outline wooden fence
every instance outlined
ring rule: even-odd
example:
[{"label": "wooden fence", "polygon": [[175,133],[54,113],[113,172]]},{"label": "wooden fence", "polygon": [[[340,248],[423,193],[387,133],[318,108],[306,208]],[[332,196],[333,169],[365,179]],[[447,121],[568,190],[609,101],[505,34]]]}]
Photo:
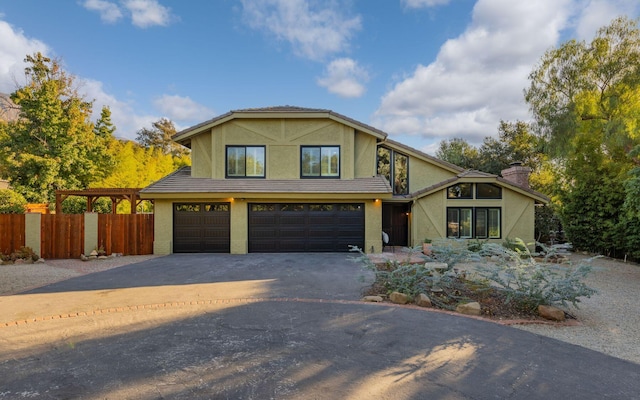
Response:
[{"label": "wooden fence", "polygon": [[25,246],[25,214],[0,214],[0,253],[5,254],[9,254],[23,246]]},{"label": "wooden fence", "polygon": [[[97,233],[94,221],[90,226],[94,226],[85,233],[85,214],[42,214],[39,220],[41,226],[31,224],[27,221],[24,214],[0,214],[0,252],[7,255],[23,246],[30,240],[32,248],[40,244],[39,255],[46,259],[55,259],[78,258],[85,252],[85,239],[92,250],[97,237],[97,247],[103,247],[107,254],[120,253],[124,255],[136,255],[153,254],[154,226],[154,214],[97,214]],[[25,233],[29,228],[31,233],[28,240]],[[33,236],[34,228],[38,234],[39,227],[39,236]]]},{"label": "wooden fence", "polygon": [[84,214],[43,214],[41,218],[41,252],[40,256],[46,259],[55,259],[78,258],[84,253]]},{"label": "wooden fence", "polygon": [[154,214],[98,214],[98,243],[100,247],[103,247],[107,254],[117,253],[121,253],[125,255],[134,255],[153,254],[154,220]]}]

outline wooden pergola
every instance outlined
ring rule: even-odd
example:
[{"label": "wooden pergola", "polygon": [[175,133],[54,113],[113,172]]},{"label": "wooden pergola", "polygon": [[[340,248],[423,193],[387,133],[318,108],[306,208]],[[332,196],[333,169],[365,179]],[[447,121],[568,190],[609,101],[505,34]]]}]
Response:
[{"label": "wooden pergola", "polygon": [[140,199],[139,194],[141,188],[91,188],[93,189],[75,190],[56,190],[56,205],[55,209],[57,214],[62,214],[62,203],[68,196],[79,196],[87,198],[87,210],[93,212],[95,202],[98,198],[105,197],[110,197],[112,204],[112,213],[116,215],[118,204],[123,200],[128,200],[131,205],[131,214],[136,214],[136,209],[142,200]]}]

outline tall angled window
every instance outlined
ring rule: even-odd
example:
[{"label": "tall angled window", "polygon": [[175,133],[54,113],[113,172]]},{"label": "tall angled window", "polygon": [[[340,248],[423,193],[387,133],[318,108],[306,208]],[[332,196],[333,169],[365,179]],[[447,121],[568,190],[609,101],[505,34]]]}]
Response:
[{"label": "tall angled window", "polygon": [[301,176],[304,178],[340,178],[340,146],[303,146],[301,149]]},{"label": "tall angled window", "polygon": [[227,152],[226,156],[227,160],[226,176],[232,178],[242,178],[246,177],[255,178],[265,178],[265,146],[227,146]]},{"label": "tall angled window", "polygon": [[408,170],[409,158],[405,155],[394,151],[385,147],[379,147],[377,151],[377,174],[385,177],[391,185],[393,189],[393,194],[401,195],[409,193],[408,176]]}]

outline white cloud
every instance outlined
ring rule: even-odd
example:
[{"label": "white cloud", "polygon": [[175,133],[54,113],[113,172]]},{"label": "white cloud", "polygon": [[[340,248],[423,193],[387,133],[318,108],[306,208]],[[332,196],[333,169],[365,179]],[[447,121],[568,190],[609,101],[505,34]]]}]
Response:
[{"label": "white cloud", "polygon": [[131,14],[133,26],[134,25],[141,28],[145,28],[156,25],[163,26],[167,26],[172,21],[173,17],[170,9],[159,4],[157,0],[124,0],[123,5]]},{"label": "white cloud", "polygon": [[197,103],[190,98],[176,95],[168,95],[166,94],[154,100],[155,107],[166,117],[174,121],[187,121],[196,122],[210,119],[214,116],[214,112],[210,109],[202,105]]},{"label": "white cloud", "polygon": [[91,11],[95,11],[99,12],[102,20],[108,23],[114,23],[123,18],[125,13],[131,17],[132,24],[140,28],[147,28],[153,26],[166,26],[178,18],[171,13],[171,9],[158,3],[158,0],[121,0],[119,6],[115,1],[103,0],[85,0],[82,4],[83,7]]},{"label": "white cloud", "polygon": [[343,15],[343,9],[333,2],[311,2],[304,0],[242,0],[244,18],[249,26],[255,29],[262,30],[273,36],[278,40],[284,40],[292,46],[294,53],[301,57],[316,61],[320,61],[333,54],[343,52],[349,49],[349,42],[354,33],[361,28],[361,18],[357,16],[349,18]]},{"label": "white cloud", "polygon": [[96,11],[100,14],[101,20],[107,23],[115,23],[123,17],[123,13],[117,5],[109,1],[105,0],[86,0],[82,5],[87,9],[92,11]]},{"label": "white cloud", "polygon": [[118,137],[130,139],[134,139],[138,130],[144,127],[150,127],[152,122],[159,120],[161,116],[148,114],[142,115],[135,111],[135,104],[128,102],[119,100],[114,96],[105,90],[102,82],[96,80],[84,78],[78,78],[79,92],[85,96],[87,100],[94,100],[93,113],[93,121],[99,118],[102,107],[106,106],[110,108],[112,121],[117,128],[115,134]]},{"label": "white cloud", "polygon": [[598,29],[609,24],[613,18],[623,15],[637,15],[640,10],[640,3],[636,0],[582,0],[579,15],[578,14],[575,30],[578,39],[589,41],[593,38]]},{"label": "white cloud", "polygon": [[353,98],[362,96],[366,90],[363,83],[368,81],[369,77],[367,71],[358,65],[357,62],[349,58],[339,58],[331,62],[326,68],[323,77],[317,79],[317,83],[321,86],[327,88],[329,92],[336,94],[341,97],[349,98]]},{"label": "white cloud", "polygon": [[439,5],[443,5],[447,4],[452,0],[402,0],[403,5],[409,8],[415,8],[434,7]]},{"label": "white cloud", "polygon": [[529,120],[528,108],[524,102],[522,91],[528,84],[527,76],[544,51],[557,43],[561,30],[565,28],[570,14],[571,7],[576,5],[570,0],[542,0],[531,2],[504,0],[479,0],[474,7],[472,21],[463,34],[456,38],[448,40],[441,48],[436,60],[428,65],[418,65],[411,75],[399,82],[384,96],[374,117],[376,124],[391,133],[401,133],[419,135],[425,138],[440,139],[452,137],[463,137],[477,145],[486,136],[495,134],[500,120]]},{"label": "white cloud", "polygon": [[47,45],[37,39],[29,38],[20,30],[15,28],[5,21],[0,20],[0,92],[8,94],[16,90],[18,85],[23,84],[24,69],[26,66],[24,59],[27,54],[32,54],[39,52],[45,54],[50,51]]}]

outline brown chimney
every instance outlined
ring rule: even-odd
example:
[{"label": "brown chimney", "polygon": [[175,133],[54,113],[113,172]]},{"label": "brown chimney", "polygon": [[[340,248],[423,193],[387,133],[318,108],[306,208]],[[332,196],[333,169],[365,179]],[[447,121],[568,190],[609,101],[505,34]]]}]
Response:
[{"label": "brown chimney", "polygon": [[522,162],[514,162],[510,164],[510,167],[502,171],[501,174],[504,179],[514,184],[528,189],[530,188],[529,181],[529,177],[532,170],[528,167],[522,165]]}]

